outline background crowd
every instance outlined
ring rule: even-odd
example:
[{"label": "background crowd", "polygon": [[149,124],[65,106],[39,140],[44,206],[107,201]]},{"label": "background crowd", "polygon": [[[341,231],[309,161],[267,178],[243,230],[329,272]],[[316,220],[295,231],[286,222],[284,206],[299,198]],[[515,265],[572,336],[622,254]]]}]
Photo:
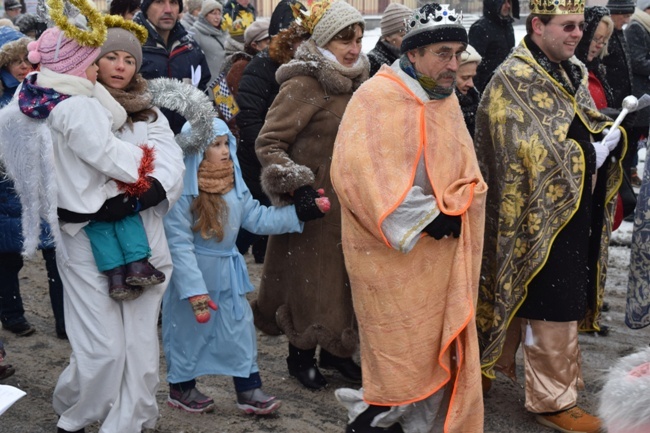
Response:
[{"label": "background crowd", "polygon": [[[620,433],[644,431],[642,409],[623,419],[603,401],[599,418],[576,405],[583,386],[578,332],[608,334],[602,320],[609,240],[623,217],[634,221],[626,322],[633,329],[650,324],[647,208],[650,176],[637,173],[637,145],[648,138],[648,108],[628,115],[619,128],[611,128],[626,95],[643,96],[650,88],[650,0],[610,0],[605,7],[532,1],[524,39],[515,45],[513,22],[519,18],[519,0],[485,0],[482,17],[466,32],[457,9],[431,2],[415,10],[391,2],[380,18],[381,36],[367,56],[360,48],[366,25],[361,13],[344,0],[281,0],[270,19],[260,18],[250,0],[112,0],[108,19],[87,2],[70,18],[57,12],[64,2],[50,1],[51,18],[24,13],[20,1],[7,0],[0,38],[0,145],[3,159],[0,189],[0,316],[3,329],[23,338],[36,332],[25,316],[18,282],[24,258],[39,249],[45,259],[56,337],[69,340],[73,352],[53,391],[58,432],[80,432],[99,419],[102,432],[138,432],[156,427],[159,380],[159,323],[166,362],[169,405],[193,413],[215,411],[215,400],[197,389],[197,377],[208,375],[233,376],[236,406],[243,412],[266,416],[279,411],[282,399],[261,389],[256,332],[287,336],[287,373],[308,389],[319,390],[329,385],[320,369],[329,369],[362,389],[338,389],[336,397],[349,412],[348,432],[483,431],[482,401],[498,372],[517,383],[515,355],[523,349],[527,409],[539,423],[559,431],[598,432],[603,426]],[[258,296],[250,305],[245,295],[253,290],[243,257],[249,250],[263,269]],[[625,366],[643,378],[645,358],[640,355]],[[184,102],[187,94],[209,102],[209,110]],[[0,364],[0,381],[16,373],[17,367]],[[39,164],[35,182],[29,174],[29,155]]]}]

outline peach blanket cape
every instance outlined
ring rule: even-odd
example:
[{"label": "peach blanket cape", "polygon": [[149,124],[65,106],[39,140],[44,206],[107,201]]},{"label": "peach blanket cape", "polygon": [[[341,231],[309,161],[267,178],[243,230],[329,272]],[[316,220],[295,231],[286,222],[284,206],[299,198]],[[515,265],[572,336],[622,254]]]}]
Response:
[{"label": "peach blanket cape", "polygon": [[[475,310],[483,239],[486,186],[479,170],[472,141],[467,131],[456,96],[423,102],[393,70],[384,66],[377,75],[362,85],[352,97],[341,124],[335,145],[331,175],[342,209],[342,239],[346,265],[350,279],[355,310],[359,325],[363,374],[364,399],[370,404],[390,406],[407,404],[425,399],[449,384],[453,390],[444,432],[483,432],[483,411],[479,355],[475,319]],[[462,234],[457,240],[451,237],[440,240],[422,234],[413,250],[405,254],[391,248],[381,228],[382,221],[400,205],[413,184],[417,166],[422,156],[439,207],[444,213],[462,216]]]}]

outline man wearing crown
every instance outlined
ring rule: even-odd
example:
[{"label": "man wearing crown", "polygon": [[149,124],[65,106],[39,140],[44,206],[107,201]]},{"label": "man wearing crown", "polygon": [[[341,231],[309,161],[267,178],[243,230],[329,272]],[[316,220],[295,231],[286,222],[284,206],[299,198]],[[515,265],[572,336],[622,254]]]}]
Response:
[{"label": "man wearing crown", "polygon": [[483,233],[486,186],[480,173],[474,149],[454,89],[459,61],[466,56],[467,34],[461,23],[462,15],[444,5],[431,3],[413,12],[408,20],[400,57],[391,66],[385,65],[354,93],[341,122],[333,155],[331,177],[342,207],[342,243],[359,329],[363,375],[363,390],[340,389],[336,397],[350,410],[348,432],[416,432],[442,431],[483,433],[483,410],[475,312]]},{"label": "man wearing crown", "polygon": [[598,331],[598,317],[603,297],[612,218],[622,174],[620,157],[626,145],[619,128],[606,135],[611,121],[596,110],[587,87],[587,70],[573,55],[584,27],[584,2],[580,0],[532,0],[526,24],[527,35],[495,72],[485,91],[477,113],[475,144],[482,172],[489,187],[487,199],[485,237],[477,313],[482,367],[486,386],[497,370],[515,380],[515,352],[522,341],[525,369],[526,409],[535,414],[537,422],[563,432],[600,432],[600,421],[577,406],[578,389],[584,386],[581,376],[578,330]]}]

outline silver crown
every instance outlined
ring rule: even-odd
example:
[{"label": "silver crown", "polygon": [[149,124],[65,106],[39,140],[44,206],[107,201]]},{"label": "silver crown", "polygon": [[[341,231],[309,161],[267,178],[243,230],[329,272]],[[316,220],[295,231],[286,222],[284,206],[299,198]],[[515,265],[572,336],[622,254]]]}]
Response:
[{"label": "silver crown", "polygon": [[455,9],[449,9],[450,4],[443,4],[432,3],[423,5],[419,10],[418,8],[406,23],[407,32],[417,32],[433,28],[444,25],[462,25],[462,12],[456,13]]}]

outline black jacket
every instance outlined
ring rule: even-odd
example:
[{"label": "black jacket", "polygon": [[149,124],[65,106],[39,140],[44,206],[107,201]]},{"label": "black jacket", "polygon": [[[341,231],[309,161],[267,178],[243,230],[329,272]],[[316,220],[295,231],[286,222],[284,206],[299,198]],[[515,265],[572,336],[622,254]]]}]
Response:
[{"label": "black jacket", "polygon": [[476,114],[481,97],[481,95],[476,88],[471,88],[466,95],[463,94],[455,87],[456,96],[457,95],[466,125],[472,139],[474,138],[475,132]]},{"label": "black jacket", "polygon": [[254,198],[259,199],[265,197],[260,184],[261,165],[255,152],[255,142],[263,125],[268,111],[279,91],[279,85],[275,78],[275,74],[280,65],[269,57],[267,48],[253,58],[244,70],[240,83],[236,100],[240,110],[239,114],[235,117],[239,131],[240,140],[237,152],[244,180]]},{"label": "black jacket", "polygon": [[397,48],[393,49],[388,43],[380,39],[379,39],[374,48],[367,54],[370,64],[370,76],[374,76],[383,64],[391,65],[399,56],[399,49]]},{"label": "black jacket", "polygon": [[[624,31],[630,54],[633,82],[632,81],[633,94],[638,97],[650,92],[650,33],[639,23],[635,21],[631,21]],[[648,127],[650,114],[650,107],[647,107],[637,113],[635,126],[640,127]]]},{"label": "black jacket", "polygon": [[613,107],[621,108],[623,99],[627,96],[633,94],[633,88],[632,69],[629,48],[623,30],[614,30],[608,45],[608,55],[602,59],[602,63],[605,67],[606,78],[612,90],[613,98]]},{"label": "black jacket", "polygon": [[[471,25],[468,36],[469,42],[483,58],[477,69],[477,76],[473,79],[478,92],[483,92],[494,71],[506,58],[515,44],[513,24],[513,18],[503,18],[500,13],[504,0],[483,0],[483,16]],[[515,18],[519,18],[519,0],[512,0],[512,14]]]},{"label": "black jacket", "polygon": [[[191,83],[191,67],[201,66],[201,78],[198,86],[199,90],[205,90],[206,86],[210,80],[209,68],[203,52],[198,45],[178,21],[170,33],[167,45],[142,13],[138,13],[133,20],[148,30],[148,38],[142,48],[143,54],[143,60],[140,72],[146,80],[163,77],[174,78]],[[186,120],[179,114],[162,108],[162,110],[170,124],[171,128],[175,134],[179,133]]]}]

